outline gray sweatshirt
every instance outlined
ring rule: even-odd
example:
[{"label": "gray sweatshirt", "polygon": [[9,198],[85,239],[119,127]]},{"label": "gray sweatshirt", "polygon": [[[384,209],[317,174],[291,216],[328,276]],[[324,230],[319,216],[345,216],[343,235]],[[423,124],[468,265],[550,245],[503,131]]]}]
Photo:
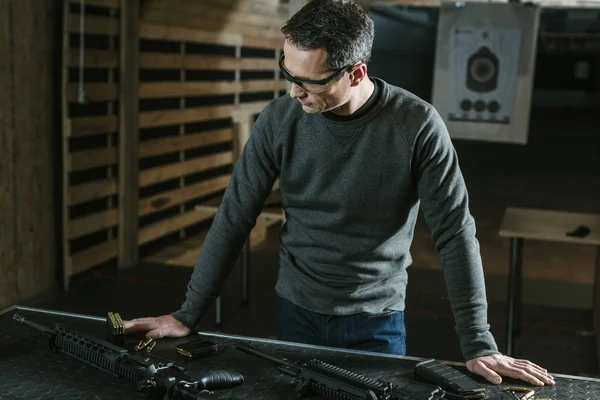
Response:
[{"label": "gray sweatshirt", "polygon": [[378,313],[393,310],[404,310],[408,267],[411,263],[410,248],[420,205],[442,261],[457,332],[465,359],[498,353],[496,344],[489,330],[484,279],[478,241],[475,236],[475,224],[468,208],[468,196],[455,151],[444,123],[433,107],[409,92],[376,79],[381,94],[367,112],[351,121],[337,121],[320,114],[306,114],[297,101],[286,95],[271,102],[259,116],[234,171],[194,269],[182,308],[171,315],[193,329],[210,303],[218,294],[258,216],[275,180],[279,177],[286,222],[281,233],[280,268],[276,289],[278,294],[299,306],[324,314],[347,315],[363,312]]}]

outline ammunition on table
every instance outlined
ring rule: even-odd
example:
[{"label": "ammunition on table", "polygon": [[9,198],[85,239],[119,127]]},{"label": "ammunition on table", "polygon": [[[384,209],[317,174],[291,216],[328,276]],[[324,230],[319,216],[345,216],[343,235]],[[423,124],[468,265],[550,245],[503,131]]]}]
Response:
[{"label": "ammunition on table", "polygon": [[122,347],[124,346],[124,325],[122,320],[119,314],[112,312],[108,312],[107,319],[107,341]]},{"label": "ammunition on table", "polygon": [[152,352],[152,351],[156,345],[156,343],[158,342],[154,341],[152,342],[145,347],[145,351],[148,352]]},{"label": "ammunition on table", "polygon": [[137,351],[139,351],[145,348],[151,343],[153,342],[153,339],[151,338],[147,339],[143,339],[136,345],[134,349]]}]

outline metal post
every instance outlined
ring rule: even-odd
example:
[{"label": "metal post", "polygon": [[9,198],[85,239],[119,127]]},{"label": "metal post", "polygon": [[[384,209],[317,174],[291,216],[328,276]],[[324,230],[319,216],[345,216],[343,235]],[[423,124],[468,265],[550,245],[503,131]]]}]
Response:
[{"label": "metal post", "polygon": [[215,301],[216,309],[216,324],[219,328],[220,327],[222,322],[221,315],[221,298],[222,297],[218,296]]},{"label": "metal post", "polygon": [[520,330],[521,299],[522,291],[522,265],[523,239],[512,237],[510,243],[510,258],[508,280],[508,288],[507,301],[508,305],[506,339],[507,343],[506,350],[506,355],[512,356],[514,352],[514,341]]},{"label": "metal post", "polygon": [[242,261],[242,269],[241,273],[242,273],[241,279],[242,289],[242,303],[247,305],[248,301],[249,281],[250,251],[250,235],[243,246],[241,257],[242,256],[241,263]]}]

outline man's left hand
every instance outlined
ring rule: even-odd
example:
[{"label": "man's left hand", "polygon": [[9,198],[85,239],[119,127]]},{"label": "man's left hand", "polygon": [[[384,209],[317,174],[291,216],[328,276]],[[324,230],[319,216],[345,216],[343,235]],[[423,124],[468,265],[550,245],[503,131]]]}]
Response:
[{"label": "man's left hand", "polygon": [[519,379],[537,386],[554,385],[554,378],[547,374],[547,370],[527,360],[515,359],[511,357],[503,355],[496,354],[475,358],[467,361],[466,364],[468,370],[485,378],[489,381],[495,384],[500,384],[502,380],[501,376],[509,377]]}]

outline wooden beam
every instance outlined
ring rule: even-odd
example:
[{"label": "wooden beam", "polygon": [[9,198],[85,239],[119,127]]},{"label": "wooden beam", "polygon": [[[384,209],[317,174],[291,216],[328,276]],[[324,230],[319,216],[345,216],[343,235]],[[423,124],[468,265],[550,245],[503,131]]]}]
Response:
[{"label": "wooden beam", "polygon": [[272,91],[277,89],[282,90],[286,88],[286,81],[260,80],[253,80],[240,82],[232,81],[186,82],[162,82],[144,83],[140,84],[140,98],[151,98],[176,97],[187,96],[218,95],[226,94]]},{"label": "wooden beam", "polygon": [[190,55],[148,52],[149,53],[141,53],[140,60],[140,67],[147,69],[179,69],[218,70],[233,70],[240,68],[242,61],[233,57],[202,55]]},{"label": "wooden beam", "polygon": [[[84,66],[90,68],[119,68],[119,52],[108,50],[96,50],[86,49],[84,55]],[[80,66],[80,57],[78,52],[74,51],[69,52],[68,62],[68,66],[74,68]]]},{"label": "wooden beam", "polygon": [[171,246],[167,247],[147,258],[145,261],[177,266],[182,266],[193,267],[196,262],[202,246],[206,237],[207,232],[202,233],[188,238]]},{"label": "wooden beam", "polygon": [[277,61],[271,58],[240,58],[221,56],[199,55],[189,55],[147,52],[140,54],[140,68],[149,69],[180,69],[213,70],[219,70],[230,71],[238,69],[246,70],[267,71],[279,69]]},{"label": "wooden beam", "polygon": [[163,24],[150,22],[141,21],[140,26],[140,37],[146,39],[159,39],[177,41],[181,41],[216,44],[234,46],[242,44],[243,40],[241,35],[228,33],[207,31],[191,28],[171,26]]},{"label": "wooden beam", "polygon": [[232,141],[233,133],[231,128],[222,129],[174,137],[169,137],[141,142],[139,153],[140,158],[155,156],[195,148],[207,146]]},{"label": "wooden beam", "polygon": [[144,216],[159,211],[205,196],[221,191],[225,190],[231,178],[229,174],[214,178],[171,191],[162,193],[140,200],[139,207],[139,215]]},{"label": "wooden beam", "polygon": [[101,180],[74,186],[67,187],[67,196],[68,204],[72,205],[94,200],[117,194],[117,179],[104,179],[106,180]]},{"label": "wooden beam", "polygon": [[250,25],[256,27],[272,27],[277,30],[285,23],[285,19],[281,18],[276,15],[257,11],[244,11],[235,9],[232,5],[218,4],[211,4],[205,1],[199,2],[196,0],[180,0],[176,1],[170,0],[153,0],[150,4],[149,10],[167,13],[174,11],[181,14],[197,17],[209,19],[213,21],[228,22]]},{"label": "wooden beam", "polygon": [[138,241],[140,245],[146,244],[152,241],[167,235],[178,231],[188,226],[205,221],[214,217],[215,212],[211,211],[200,212],[196,210],[192,210],[182,214],[178,215],[153,224],[140,229]]},{"label": "wooden beam", "polygon": [[[118,19],[107,17],[84,15],[84,33],[91,34],[113,36],[119,35],[120,28]],[[69,33],[81,33],[80,20],[80,15],[72,14],[67,15],[67,28]]]},{"label": "wooden beam", "polygon": [[190,108],[181,110],[157,111],[153,111],[140,113],[140,128],[144,128],[162,126],[182,123],[203,121],[226,118],[230,116],[234,109],[234,106],[227,105],[225,106],[217,106]]},{"label": "wooden beam", "polygon": [[[116,84],[108,83],[84,83],[83,88],[86,95],[86,99],[89,101],[108,101],[117,100],[119,93],[119,89]],[[79,84],[77,83],[69,83],[67,86],[67,99],[69,102],[73,102],[77,101]]]},{"label": "wooden beam", "polygon": [[68,156],[68,160],[67,167],[68,171],[75,171],[105,166],[113,165],[117,163],[118,157],[118,152],[116,147],[105,147],[96,149],[80,151],[71,153]]},{"label": "wooden beam", "polygon": [[[111,8],[119,8],[120,6],[120,0],[85,0],[85,4],[88,5],[104,7]],[[70,0],[68,1],[72,4],[80,4],[81,0]]]},{"label": "wooden beam", "polygon": [[75,254],[70,257],[72,268],[72,273],[75,274],[85,271],[104,262],[114,259],[117,255],[117,239],[108,241]]},{"label": "wooden beam", "polygon": [[112,209],[97,213],[96,213],[68,221],[68,238],[72,239],[86,235],[100,230],[109,228],[117,225],[118,221],[118,214],[117,209]]},{"label": "wooden beam", "polygon": [[119,148],[119,209],[118,266],[122,268],[134,266],[138,261],[138,191],[139,155],[139,47],[139,1],[121,0],[121,21],[120,54],[121,67],[120,76],[120,120],[119,131],[120,135]]},{"label": "wooden beam", "polygon": [[[194,28],[200,26],[204,30],[216,32],[227,32],[239,34],[245,37],[249,37],[275,39],[283,40],[283,36],[280,30],[281,26],[270,23],[268,19],[264,20],[259,25],[250,24],[247,18],[236,21],[229,19],[215,19],[205,15],[191,14],[189,12],[174,9],[173,5],[169,5],[166,9],[151,9],[144,12],[144,21],[159,23],[174,26],[181,26]],[[260,21],[261,16],[257,16]]]},{"label": "wooden beam", "polygon": [[226,151],[205,156],[186,161],[155,168],[145,170],[140,172],[139,177],[139,185],[142,187],[162,182],[185,175],[196,173],[227,165],[233,163],[233,155],[231,151]]},{"label": "wooden beam", "polygon": [[68,120],[70,127],[68,135],[72,137],[79,137],[105,133],[110,133],[117,132],[119,124],[118,116],[113,115],[100,115],[102,116],[82,117],[73,118]]}]

